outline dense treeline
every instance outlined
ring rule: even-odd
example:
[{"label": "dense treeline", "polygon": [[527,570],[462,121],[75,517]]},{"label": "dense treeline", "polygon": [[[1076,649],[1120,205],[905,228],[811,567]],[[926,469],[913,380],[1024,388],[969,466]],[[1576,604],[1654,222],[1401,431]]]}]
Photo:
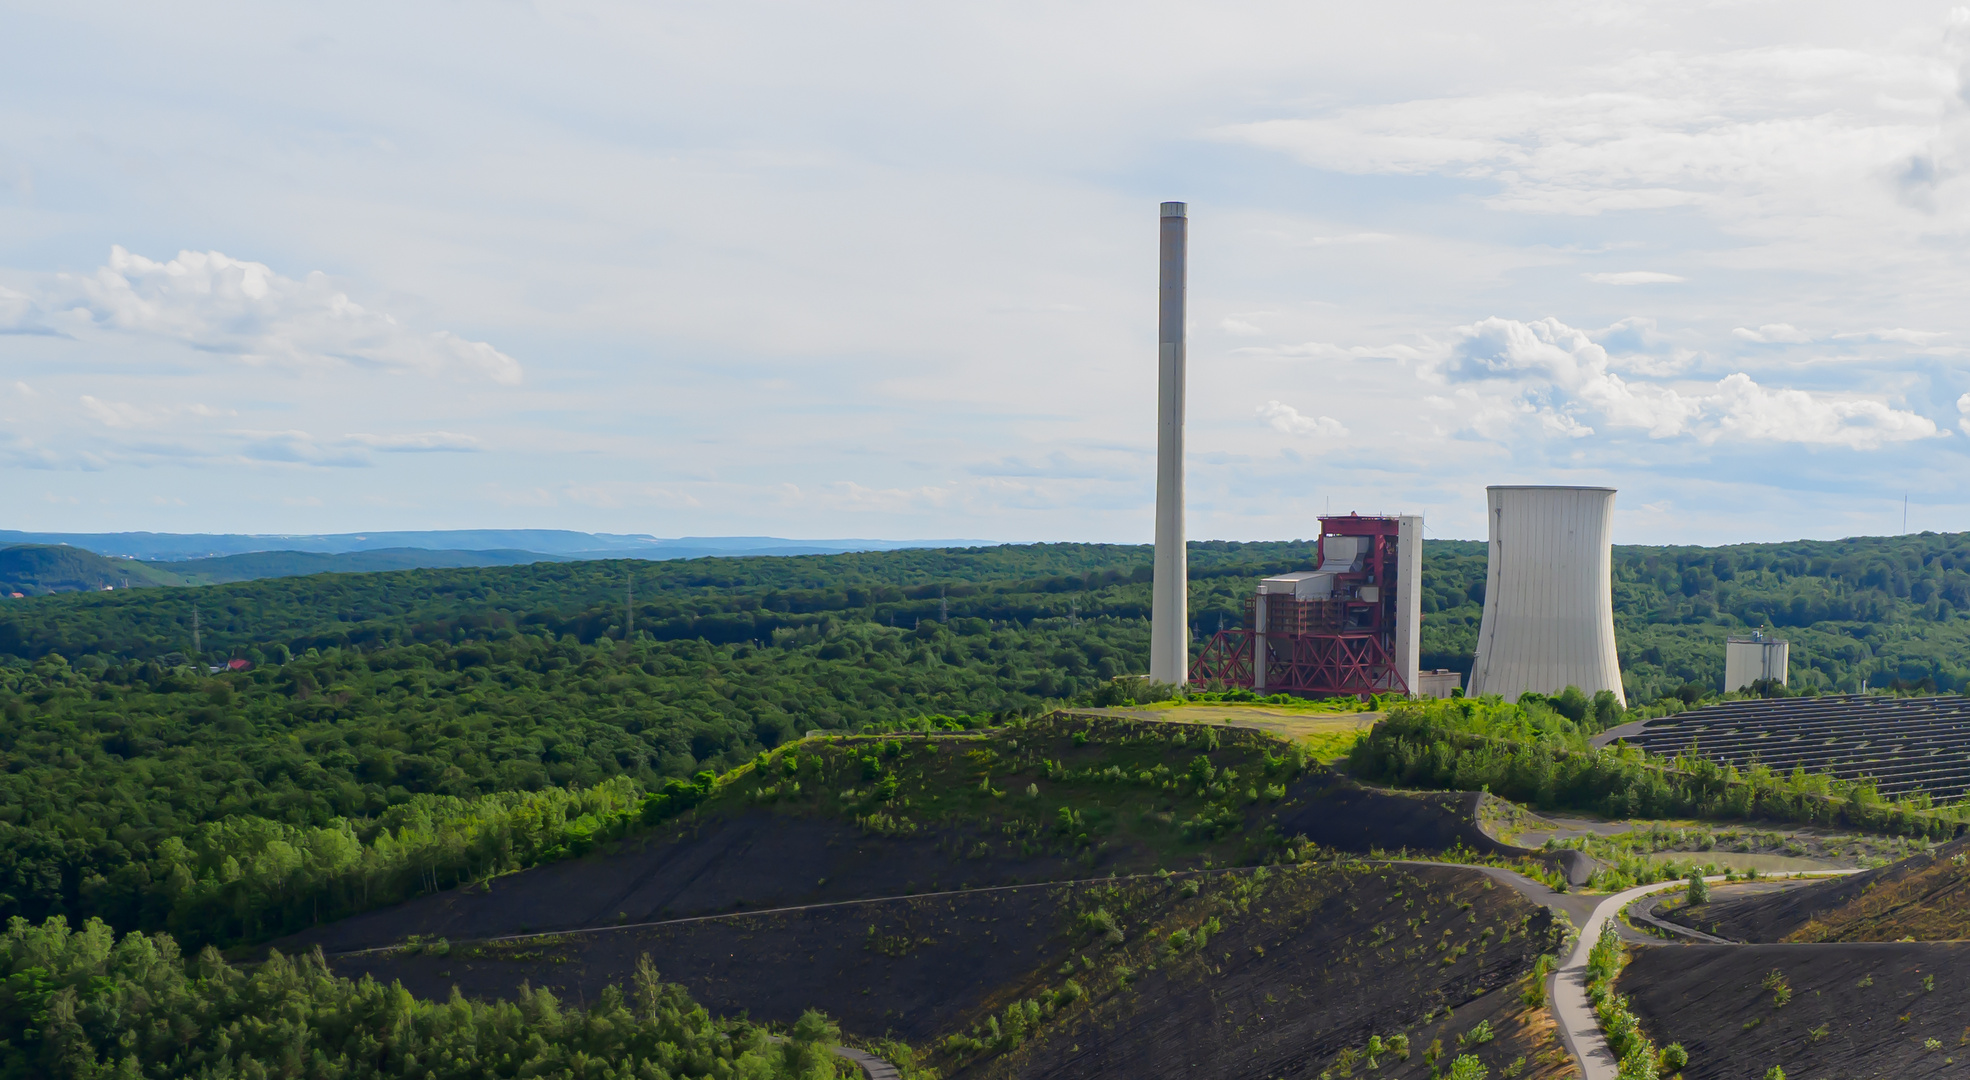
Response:
[{"label": "dense treeline", "polygon": [[1616,547],[1614,597],[1624,676],[1633,696],[1650,699],[1685,681],[1720,686],[1724,659],[1719,644],[1727,633],[1768,626],[1790,641],[1794,687],[1847,691],[1898,684],[1948,691],[1970,688],[1970,534],[1927,534],[1722,547]]},{"label": "dense treeline", "polygon": [[[321,914],[558,857],[618,822],[628,803],[668,781],[732,767],[807,730],[891,725],[923,714],[1013,715],[1092,695],[1115,675],[1141,671],[1147,654],[1148,548],[1064,544],[815,557],[580,563],[293,578],[196,589],[150,589],[11,600],[0,614],[0,916],[103,915],[120,927],[175,928],[194,941],[259,937]],[[1792,636],[1798,684],[1850,685],[1862,678],[1962,687],[1970,619],[1957,609],[1970,551],[1957,537],[1922,537],[1709,549],[1617,549],[1616,599],[1631,698],[1717,677],[1724,634],[1767,619]],[[1448,666],[1474,642],[1484,587],[1484,545],[1432,540],[1425,563],[1425,662]],[[1201,633],[1238,620],[1254,577],[1306,565],[1307,544],[1194,544],[1192,606]],[[188,662],[194,602],[206,658],[240,655],[256,660],[253,670],[212,675]],[[1582,784],[1653,800],[1655,773],[1581,774]],[[1426,758],[1435,783],[1496,761]],[[1422,746],[1391,730],[1371,747]],[[633,630],[623,628],[629,586],[634,585]]]},{"label": "dense treeline", "polygon": [[[767,642],[832,619],[911,628],[921,621],[970,618],[997,623],[1080,617],[1145,618],[1149,603],[1150,550],[1142,545],[1047,544],[970,549],[656,562],[608,561],[368,574],[329,574],[190,589],[151,589],[41,597],[0,606],[0,656],[28,662],[53,652],[81,665],[190,653],[194,605],[206,655],[276,661],[305,650],[475,641],[503,631],[573,637],[585,643],[623,635],[624,620],[658,640],[704,639],[714,645]],[[1690,683],[1719,686],[1725,635],[1768,625],[1791,639],[1796,685],[1832,690],[1895,684],[1955,690],[1970,683],[1970,535],[1925,535],[1699,548],[1616,547],[1614,592],[1621,659],[1631,699],[1649,700]],[[1476,641],[1485,585],[1485,545],[1476,541],[1426,541],[1423,650],[1425,665],[1466,669]],[[1241,620],[1254,578],[1308,565],[1309,543],[1191,544],[1193,626],[1200,638]]]},{"label": "dense treeline", "polygon": [[106,924],[92,920],[76,930],[57,918],[35,926],[15,918],[0,943],[0,1079],[159,1076],[240,1077],[305,1076],[319,1080],[414,1077],[442,1078],[533,1077],[596,1080],[665,1080],[683,1076],[736,1080],[833,1080],[837,1075],[833,1027],[820,1014],[807,1013],[782,1042],[746,1021],[714,1019],[679,986],[663,983],[645,956],[628,993],[610,985],[588,1009],[566,1006],[545,990],[526,991],[510,1002],[482,1003],[454,996],[446,1003],[417,1000],[399,986],[343,979],[329,972],[319,953],[292,960],[277,955],[248,972],[232,967],[210,948],[188,961],[169,934],[116,936]]},{"label": "dense treeline", "polygon": [[1883,800],[1869,782],[1839,782],[1825,773],[1778,775],[1760,764],[1744,771],[1696,756],[1663,763],[1631,747],[1593,749],[1586,735],[1601,728],[1593,709],[1571,709],[1565,700],[1517,703],[1462,698],[1396,705],[1350,753],[1349,768],[1356,776],[1408,786],[1486,791],[1536,808],[1585,810],[1616,818],[1768,819],[1937,838],[1954,835],[1968,805],[1934,811],[1925,796],[1907,803]]},{"label": "dense treeline", "polygon": [[[1692,683],[1714,690],[1722,686],[1724,637],[1765,627],[1790,641],[1794,688],[1854,692],[1867,685],[1949,691],[1970,687],[1970,534],[1929,534],[1704,548],[1617,546],[1613,553],[1613,593],[1621,666],[1630,700],[1650,701]],[[1484,544],[1431,541],[1427,547],[1423,593],[1425,665],[1467,669],[1481,620],[1486,564]]]},{"label": "dense treeline", "polygon": [[[292,928],[295,914],[343,910],[356,889],[368,903],[400,898],[429,871],[455,880],[524,866],[556,849],[559,823],[602,811],[600,806],[533,808],[535,839],[503,839],[516,808],[488,798],[501,792],[539,792],[594,801],[620,781],[616,804],[673,778],[730,768],[811,728],[854,729],[930,714],[1022,713],[1092,688],[1146,652],[1146,627],[1137,622],[1056,620],[995,630],[978,619],[904,630],[866,624],[824,622],[782,636],[778,647],[714,646],[702,641],[581,642],[503,631],[481,642],[331,650],[248,671],[209,677],[144,661],[80,671],[54,655],[0,677],[0,915],[102,914],[120,926],[170,927],[203,942]],[[477,837],[458,852],[398,840],[383,854],[359,846],[434,812]],[[298,877],[280,867],[304,856],[320,871]]]},{"label": "dense treeline", "polygon": [[[822,556],[697,559],[662,562],[620,560],[281,578],[189,589],[146,589],[37,597],[0,608],[0,653],[29,661],[54,652],[78,662],[95,653],[108,658],[152,658],[193,651],[193,607],[197,608],[199,647],[212,656],[279,656],[316,648],[469,641],[499,630],[574,636],[584,642],[622,635],[625,616],[633,616],[634,629],[664,640],[702,638],[717,645],[769,640],[776,631],[803,629],[829,617],[908,627],[949,616],[1001,621],[1102,614],[1139,619],[1147,614],[1150,550],[1138,545],[1044,544],[955,550],[914,550]],[[1202,583],[1296,567],[1306,559],[1306,544],[1195,544],[1191,572]],[[1195,610],[1209,609],[1207,587]]]}]

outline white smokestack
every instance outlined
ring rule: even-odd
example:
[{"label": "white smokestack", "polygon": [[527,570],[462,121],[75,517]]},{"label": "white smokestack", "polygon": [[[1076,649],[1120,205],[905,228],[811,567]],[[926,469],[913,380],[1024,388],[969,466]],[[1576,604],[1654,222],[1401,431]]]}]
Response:
[{"label": "white smokestack", "polygon": [[1187,244],[1187,211],[1183,202],[1164,202],[1161,207],[1159,298],[1159,377],[1157,495],[1150,674],[1154,681],[1181,685],[1187,681],[1189,643],[1187,609],[1187,559],[1184,518],[1185,319]]},{"label": "white smokestack", "polygon": [[1550,695],[1572,684],[1589,695],[1609,689],[1625,704],[1613,627],[1611,593],[1611,529],[1616,490],[1605,488],[1518,486],[1488,487],[1489,557],[1484,605],[1469,693],[1473,695],[1494,694],[1512,701],[1527,690]]}]

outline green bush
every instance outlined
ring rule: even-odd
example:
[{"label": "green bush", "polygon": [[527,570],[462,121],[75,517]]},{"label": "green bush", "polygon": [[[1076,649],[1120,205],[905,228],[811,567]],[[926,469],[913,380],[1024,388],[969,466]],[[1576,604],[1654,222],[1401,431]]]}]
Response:
[{"label": "green bush", "polygon": [[609,985],[586,1010],[565,1004],[545,989],[523,992],[515,1001],[487,1004],[454,996],[444,1003],[418,1000],[398,985],[340,978],[329,972],[319,952],[291,960],[276,953],[250,973],[233,967],[209,947],[188,963],[169,934],[118,936],[98,919],[72,931],[59,916],[34,926],[16,917],[0,937],[0,1078],[303,1075],[329,1080],[431,1076],[447,1079],[573,1075],[607,1078],[710,1074],[776,1080],[834,1080],[837,1029],[817,1012],[804,1015],[782,1043],[748,1022],[715,1020],[678,986],[661,982],[647,955],[641,959],[629,993]]}]

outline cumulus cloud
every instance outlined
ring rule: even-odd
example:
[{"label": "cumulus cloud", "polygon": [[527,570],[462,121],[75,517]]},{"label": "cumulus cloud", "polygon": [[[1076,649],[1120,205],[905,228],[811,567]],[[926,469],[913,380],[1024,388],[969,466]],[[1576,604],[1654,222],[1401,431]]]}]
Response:
[{"label": "cumulus cloud", "polygon": [[1292,406],[1273,400],[1257,408],[1257,413],[1275,429],[1290,435],[1318,437],[1342,437],[1349,433],[1347,428],[1338,421],[1328,416],[1309,417],[1302,414]]},{"label": "cumulus cloud", "polygon": [[[1587,333],[1551,318],[1528,322],[1493,317],[1459,329],[1453,340],[1423,374],[1444,382],[1505,391],[1547,434],[1577,439],[1593,433],[1587,416],[1610,428],[1643,430],[1652,438],[1692,437],[1708,445],[1722,439],[1826,445],[1871,451],[1886,444],[1947,435],[1930,419],[1871,398],[1762,387],[1741,371],[1701,389],[1631,380],[1613,371],[1609,353]],[[1495,432],[1499,425],[1499,410],[1494,406],[1473,421]]]},{"label": "cumulus cloud", "polygon": [[1684,277],[1668,273],[1648,271],[1624,271],[1626,272],[1588,273],[1582,275],[1588,281],[1601,284],[1622,285],[1677,283],[1687,281]]},{"label": "cumulus cloud", "polygon": [[61,327],[65,322],[179,342],[203,352],[234,356],[249,363],[314,368],[349,365],[385,371],[486,378],[501,384],[517,384],[522,374],[518,362],[487,343],[468,340],[446,331],[416,332],[388,314],[359,305],[317,271],[297,280],[277,273],[265,264],[235,259],[219,252],[184,251],[168,262],[157,261],[113,247],[108,264],[87,275],[51,274],[40,297],[24,309],[20,294],[0,297],[0,328]]},{"label": "cumulus cloud", "polygon": [[1956,401],[1956,406],[1962,417],[1957,425],[1968,434],[1970,434],[1970,393],[1965,393]]}]

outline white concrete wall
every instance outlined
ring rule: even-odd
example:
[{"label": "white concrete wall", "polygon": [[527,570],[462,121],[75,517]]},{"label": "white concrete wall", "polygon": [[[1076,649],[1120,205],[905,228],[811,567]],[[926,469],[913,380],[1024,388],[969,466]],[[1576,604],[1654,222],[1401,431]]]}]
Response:
[{"label": "white concrete wall", "polygon": [[1615,490],[1603,488],[1493,486],[1488,488],[1489,554],[1485,600],[1469,693],[1498,695],[1510,701],[1527,691],[1551,694],[1573,684],[1589,695],[1608,689],[1625,703],[1612,621],[1611,576],[1611,535]]}]

